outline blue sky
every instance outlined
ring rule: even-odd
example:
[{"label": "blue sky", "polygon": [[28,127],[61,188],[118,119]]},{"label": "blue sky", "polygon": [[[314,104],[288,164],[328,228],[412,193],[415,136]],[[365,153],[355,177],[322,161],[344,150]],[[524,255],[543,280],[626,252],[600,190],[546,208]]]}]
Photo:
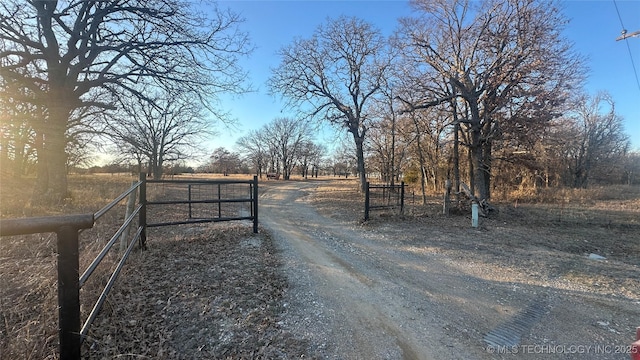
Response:
[{"label": "blue sky", "polygon": [[[342,15],[357,16],[374,24],[386,35],[390,35],[396,27],[398,18],[411,15],[411,10],[408,1],[392,0],[374,1],[370,0],[332,1],[219,1],[220,7],[227,7],[240,14],[246,19],[241,28],[248,32],[256,49],[250,58],[242,60],[243,67],[249,71],[252,83],[257,91],[238,98],[224,98],[222,104],[239,121],[236,129],[219,129],[220,134],[208,143],[212,149],[219,146],[233,148],[236,139],[250,130],[259,128],[274,118],[292,115],[284,110],[281,102],[267,94],[266,82],[270,75],[270,69],[280,64],[276,52],[297,37],[307,38],[315,31],[316,27],[328,18]],[[603,89],[611,94],[616,104],[616,112],[624,117],[626,129],[634,149],[640,150],[640,89],[634,73],[628,47],[630,47],[636,69],[640,72],[640,37],[631,38],[625,41],[615,41],[623,29],[614,4],[617,4],[623,24],[629,32],[640,30],[640,0],[614,0],[586,1],[563,1],[565,15],[571,20],[566,30],[566,37],[573,42],[577,51],[587,57],[590,70],[586,89],[591,95]],[[328,132],[323,141],[336,136]]]}]

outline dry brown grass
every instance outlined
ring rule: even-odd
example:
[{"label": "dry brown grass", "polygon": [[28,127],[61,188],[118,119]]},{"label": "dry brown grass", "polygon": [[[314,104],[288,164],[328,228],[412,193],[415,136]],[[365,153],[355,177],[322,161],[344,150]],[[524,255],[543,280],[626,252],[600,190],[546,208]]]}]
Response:
[{"label": "dry brown grass", "polygon": [[531,188],[514,190],[508,193],[507,195],[498,193],[497,200],[507,202],[520,201],[518,202],[557,204],[568,203],[577,203],[591,205],[598,201],[634,201],[637,206],[640,198],[640,186],[618,185],[612,185],[610,186],[595,186],[584,189],[564,188],[541,188],[535,189]]},{"label": "dry brown grass", "polygon": [[[480,236],[475,243],[447,243],[442,246],[458,249],[463,246],[497,249],[519,246],[523,248],[538,247],[545,251],[584,256],[594,252],[636,267],[640,265],[640,207],[633,204],[640,204],[640,191],[636,188],[613,187],[592,190],[566,191],[567,199],[565,203],[501,203],[497,205],[499,212],[481,220],[482,234],[507,232],[512,234],[506,237],[496,237],[488,236],[489,242],[484,243]],[[421,202],[421,198],[407,199],[404,216],[395,216],[388,212],[376,211],[370,213],[371,221],[362,225],[371,229],[382,227],[389,223],[401,223],[407,229],[406,236],[410,236],[411,231],[458,233],[470,229],[470,207],[468,201],[464,201],[461,208],[455,208],[449,217],[442,214],[442,197],[431,196],[424,206]],[[323,213],[333,218],[357,224],[362,223],[364,210],[363,197],[357,190],[357,182],[322,183],[313,194],[313,201]],[[612,274],[612,278],[624,284],[625,277]],[[594,274],[589,272],[585,278]]]},{"label": "dry brown grass", "polygon": [[[194,226],[194,234],[184,227],[150,229],[149,241],[153,244],[149,251],[133,254],[125,266],[85,342],[83,356],[98,358],[189,358],[192,344],[204,358],[284,358],[306,356],[306,344],[281,331],[276,322],[277,308],[287,282],[278,273],[278,264],[270,238],[266,234],[255,240],[262,246],[254,246],[253,240],[245,241],[252,229],[248,225],[212,231],[208,226]],[[0,238],[0,359],[58,359],[56,263],[56,238],[54,234],[39,234],[30,236]],[[8,179],[2,181],[0,218],[95,212],[129,187],[134,178],[127,176],[93,175],[70,177],[71,198],[62,207],[44,208],[31,206],[28,201],[32,180],[18,182]],[[85,269],[124,220],[124,202],[100,219],[92,229],[82,232],[80,238],[80,272]],[[81,290],[81,318],[85,320],[112,272],[119,257],[115,247]],[[252,179],[251,175],[228,177],[210,174],[209,179]],[[170,191],[165,186],[155,190],[152,185],[149,189],[151,199],[159,191]],[[201,306],[215,306],[204,313],[191,308]],[[220,273],[219,279],[210,278],[213,267]],[[209,343],[207,337],[218,336],[221,342]],[[195,279],[200,283],[202,291],[193,289]],[[218,333],[202,333],[203,327]],[[194,321],[204,322],[195,327]],[[173,177],[183,179],[191,176]]]},{"label": "dry brown grass", "polygon": [[281,329],[278,320],[287,283],[280,271],[279,258],[271,238],[265,233],[253,234],[251,224],[220,223],[167,227],[150,229],[149,250],[134,255],[132,261],[136,265],[128,267],[115,288],[83,347],[83,354],[89,358],[202,359],[270,359],[309,358],[306,342]]},{"label": "dry brown grass", "polygon": [[[563,224],[615,227],[635,227],[640,226],[640,186],[614,185],[610,186],[593,186],[586,189],[560,188],[531,188],[507,191],[493,190],[491,203],[501,211],[512,215],[511,221],[525,221],[536,225]],[[408,213],[428,215],[440,213],[442,206],[442,194],[429,192],[427,196],[427,206],[420,206],[421,201],[420,190],[410,186],[407,195]],[[468,201],[463,197],[460,207],[453,209],[458,213],[465,214],[469,212]],[[452,200],[456,198],[453,194]]]},{"label": "dry brown grass", "polygon": [[[56,238],[55,234],[34,234],[36,235],[7,237],[0,238],[0,314],[0,359],[58,359],[57,304],[57,270]],[[0,179],[0,217],[5,218],[83,213],[93,213],[105,205],[129,187],[133,179],[125,176],[70,176],[69,183],[71,198],[62,206],[48,208],[31,206],[29,200],[34,180],[26,179],[19,181],[9,178]],[[82,233],[80,237],[80,267],[82,272],[93,259],[118,227],[124,215],[124,210],[120,207],[104,216],[93,228]],[[82,314],[86,317],[107,279],[114,265],[116,254],[112,252],[85,285],[81,292]]]}]

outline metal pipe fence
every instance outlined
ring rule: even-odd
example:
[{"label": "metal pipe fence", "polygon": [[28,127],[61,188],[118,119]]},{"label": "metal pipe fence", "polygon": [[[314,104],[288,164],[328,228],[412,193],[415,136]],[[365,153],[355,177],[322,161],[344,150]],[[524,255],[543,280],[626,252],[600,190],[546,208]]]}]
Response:
[{"label": "metal pipe fence", "polygon": [[374,210],[397,209],[401,215],[404,211],[405,197],[405,185],[402,181],[400,185],[392,185],[388,184],[378,185],[372,185],[367,181],[365,191],[365,199],[364,220],[367,221],[370,217],[370,211]]},{"label": "metal pipe fence", "polygon": [[[258,233],[258,179],[255,175],[252,180],[149,180],[145,181],[146,191],[154,199],[142,198],[148,211],[152,211],[164,205],[171,205],[171,212],[156,211],[150,216],[160,221],[146,224],[146,228],[175,225],[230,221],[249,220],[253,222],[253,232]],[[159,188],[151,189],[153,185],[159,186]]]},{"label": "metal pipe fence", "polygon": [[[0,220],[0,237],[54,232],[57,237],[57,270],[59,322],[59,355],[62,360],[81,358],[81,346],[92,324],[96,318],[125,263],[137,243],[141,249],[146,249],[146,228],[151,227],[197,223],[242,220],[253,220],[253,232],[258,233],[258,180],[256,176],[251,180],[147,180],[145,174],[140,174],[140,180],[104,207],[94,214],[69,215]],[[139,204],[123,223],[81,275],[79,267],[79,235],[83,230],[93,228],[95,222],[135,191],[139,191]],[[136,231],[84,323],[81,323],[80,290],[117,241],[138,218],[138,227]],[[147,224],[147,206],[177,205],[184,204],[188,205],[188,218],[184,220]],[[188,198],[183,200],[176,199],[148,201],[148,184],[162,184],[176,186],[186,186],[188,190]],[[218,190],[213,199],[203,198],[193,199],[192,186],[212,186]],[[194,218],[194,206],[212,205],[216,204],[217,216]],[[223,211],[225,204],[249,204],[249,211],[231,217]],[[245,187],[241,194],[222,190],[229,186]]]}]

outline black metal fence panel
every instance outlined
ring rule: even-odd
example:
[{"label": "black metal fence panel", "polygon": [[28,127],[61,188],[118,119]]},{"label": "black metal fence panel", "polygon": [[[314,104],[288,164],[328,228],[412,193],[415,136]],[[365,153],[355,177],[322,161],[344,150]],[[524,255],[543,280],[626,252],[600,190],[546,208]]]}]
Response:
[{"label": "black metal fence panel", "polygon": [[[94,214],[88,214],[0,220],[0,237],[53,232],[57,235],[58,269],[59,341],[60,359],[80,359],[81,355],[80,351],[83,340],[105,301],[108,294],[126,261],[136,244],[146,249],[146,227],[237,220],[253,220],[253,232],[258,233],[258,180],[257,176],[250,180],[147,180],[145,174],[140,174],[140,180],[114,200]],[[92,228],[95,221],[108,212],[124,199],[139,190],[139,204],[110,239],[99,254],[81,275],[79,267],[79,236],[82,230]],[[80,300],[80,290],[98,265],[129,226],[133,223],[137,216],[138,223],[137,229],[84,324],[81,325]],[[149,204],[153,208],[165,206],[165,211],[149,212]],[[152,224],[147,223],[149,215],[155,220]]]},{"label": "black metal fence panel", "polygon": [[397,210],[402,214],[404,210],[405,192],[405,185],[403,181],[400,185],[383,184],[379,185],[373,185],[367,182],[365,192],[365,200],[364,221],[369,220],[371,210],[383,210],[388,209]]},{"label": "black metal fence panel", "polygon": [[257,232],[257,194],[258,180],[256,176],[251,180],[146,180],[146,198],[141,200],[146,204],[147,218],[154,219],[154,223],[147,223],[146,227],[152,227],[198,223],[245,220],[250,220],[254,222],[254,232]]}]

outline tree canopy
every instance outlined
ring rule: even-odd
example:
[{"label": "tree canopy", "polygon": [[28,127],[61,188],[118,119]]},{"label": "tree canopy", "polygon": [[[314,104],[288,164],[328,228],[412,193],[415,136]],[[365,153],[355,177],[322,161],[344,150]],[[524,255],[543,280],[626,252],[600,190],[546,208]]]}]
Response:
[{"label": "tree canopy", "polygon": [[330,20],[318,27],[313,35],[307,39],[298,39],[280,50],[281,64],[275,68],[269,81],[271,91],[281,95],[289,101],[289,105],[310,109],[307,114],[345,128],[353,137],[356,148],[358,163],[358,171],[361,182],[361,189],[365,188],[366,176],[363,146],[368,126],[367,122],[373,115],[370,111],[371,100],[379,94],[384,83],[391,64],[388,42],[374,26],[360,19],[345,16]]},{"label": "tree canopy", "polygon": [[45,115],[34,123],[34,130],[42,135],[42,147],[38,149],[39,179],[38,189],[52,200],[60,200],[66,196],[66,157],[67,134],[79,112],[88,115],[87,108],[106,110],[115,108],[115,98],[131,96],[149,100],[139,84],[161,84],[166,87],[189,91],[218,115],[215,105],[216,95],[225,92],[241,92],[246,89],[244,85],[245,73],[239,69],[237,58],[251,51],[247,36],[237,28],[242,19],[232,12],[219,9],[214,3],[199,8],[194,2],[166,0],[134,0],[125,2],[114,0],[19,1],[7,0],[0,3],[0,75],[4,81],[28,92],[30,96],[25,99],[40,107]]}]

